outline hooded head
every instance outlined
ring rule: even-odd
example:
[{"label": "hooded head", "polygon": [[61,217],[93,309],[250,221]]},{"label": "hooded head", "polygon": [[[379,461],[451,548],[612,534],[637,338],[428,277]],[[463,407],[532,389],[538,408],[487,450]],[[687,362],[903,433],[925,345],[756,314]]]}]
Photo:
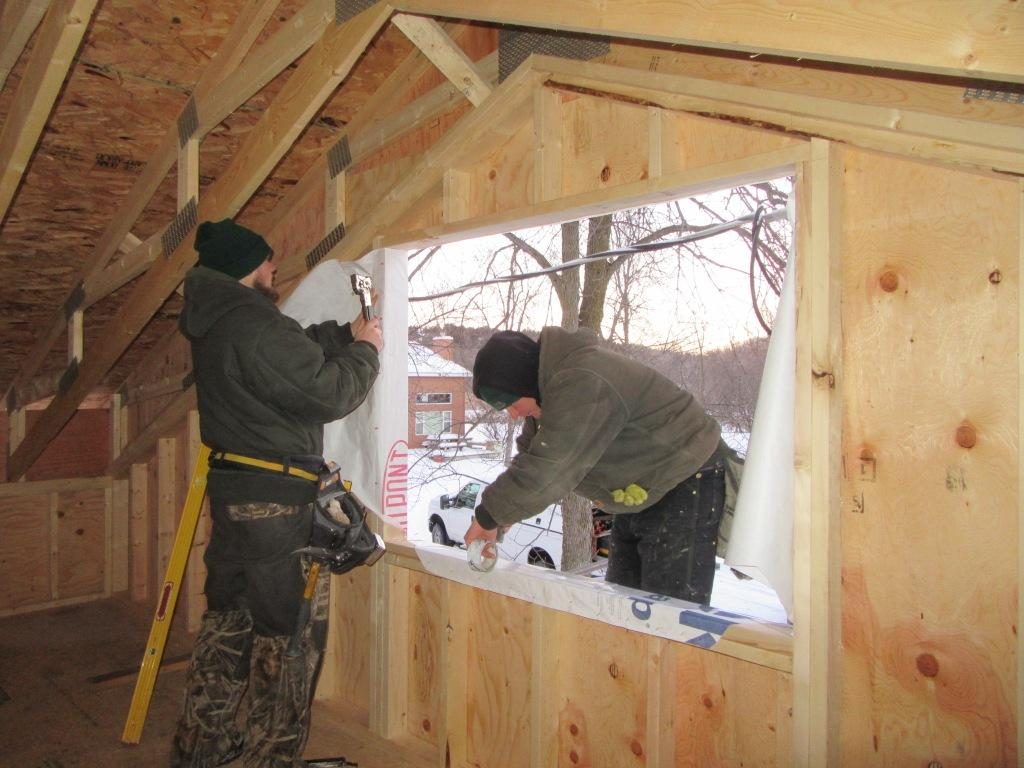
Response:
[{"label": "hooded head", "polygon": [[206,221],[200,224],[197,230],[194,246],[199,255],[199,264],[237,279],[245,277],[258,267],[272,255],[272,250],[262,236],[230,219],[225,219],[215,222]]},{"label": "hooded head", "polygon": [[522,333],[511,331],[502,331],[493,334],[476,355],[473,370],[473,394],[497,410],[503,410],[521,397],[530,397],[539,402],[540,397],[538,381],[540,344]]}]

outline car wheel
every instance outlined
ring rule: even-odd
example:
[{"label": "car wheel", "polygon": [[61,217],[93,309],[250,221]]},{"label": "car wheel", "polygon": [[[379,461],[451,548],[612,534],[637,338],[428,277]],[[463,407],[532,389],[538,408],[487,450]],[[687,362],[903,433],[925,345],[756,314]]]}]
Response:
[{"label": "car wheel", "polygon": [[429,526],[432,542],[436,544],[447,546],[451,546],[452,542],[448,536],[444,524],[438,520],[431,520]]},{"label": "car wheel", "polygon": [[542,549],[532,549],[528,554],[527,560],[528,564],[550,569],[554,569],[554,563],[550,555]]}]

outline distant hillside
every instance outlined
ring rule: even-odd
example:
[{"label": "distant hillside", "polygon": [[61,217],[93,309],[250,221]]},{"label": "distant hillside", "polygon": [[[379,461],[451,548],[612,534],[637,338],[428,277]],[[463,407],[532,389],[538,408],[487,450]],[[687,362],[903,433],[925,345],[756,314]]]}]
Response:
[{"label": "distant hillside", "polygon": [[[723,425],[744,432],[750,432],[757,395],[768,343],[767,338],[759,338],[739,344],[730,349],[709,351],[701,355],[689,354],[668,350],[660,350],[634,345],[608,345],[629,357],[649,365],[694,394]],[[454,361],[471,371],[477,352],[493,331],[487,328],[451,327],[445,329],[445,334],[452,337]],[[439,335],[437,331],[409,329],[409,340],[429,347],[433,338]]]}]

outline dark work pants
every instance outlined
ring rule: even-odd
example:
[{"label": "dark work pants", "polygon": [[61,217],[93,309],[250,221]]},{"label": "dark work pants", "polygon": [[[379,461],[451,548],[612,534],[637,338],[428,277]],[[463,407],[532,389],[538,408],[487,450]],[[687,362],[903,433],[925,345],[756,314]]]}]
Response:
[{"label": "dark work pants", "polygon": [[[298,762],[308,735],[310,707],[326,639],[329,573],[324,571],[318,580],[310,620],[303,633],[300,656],[290,657],[285,652],[296,627],[308,564],[292,552],[309,544],[313,505],[294,506],[265,503],[233,505],[211,502],[213,529],[205,557],[208,572],[206,586],[208,610],[204,615],[187,675],[184,709],[173,742],[171,768],[203,768],[220,764],[240,754],[245,768],[290,768]],[[235,721],[245,694],[247,710],[243,729]]]},{"label": "dark work pants", "polygon": [[710,599],[714,578],[718,529],[725,503],[725,465],[716,463],[702,469],[678,485],[652,506],[636,514],[619,514],[614,517],[606,581],[706,605]]}]

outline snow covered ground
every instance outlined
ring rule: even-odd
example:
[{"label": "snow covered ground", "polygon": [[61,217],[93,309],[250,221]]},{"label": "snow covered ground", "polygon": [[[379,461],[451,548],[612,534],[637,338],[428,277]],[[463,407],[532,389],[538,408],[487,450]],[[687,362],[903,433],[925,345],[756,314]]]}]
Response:
[{"label": "snow covered ground", "polygon": [[[435,462],[425,450],[411,450],[409,457],[408,509],[408,536],[411,541],[430,542],[428,523],[430,501],[444,494],[453,495],[469,481],[490,482],[503,470],[500,458],[475,456],[458,457],[441,463]],[[713,607],[750,617],[783,624],[787,621],[785,611],[772,589],[756,581],[738,579],[728,567],[722,565],[717,572],[711,603]]]}]

